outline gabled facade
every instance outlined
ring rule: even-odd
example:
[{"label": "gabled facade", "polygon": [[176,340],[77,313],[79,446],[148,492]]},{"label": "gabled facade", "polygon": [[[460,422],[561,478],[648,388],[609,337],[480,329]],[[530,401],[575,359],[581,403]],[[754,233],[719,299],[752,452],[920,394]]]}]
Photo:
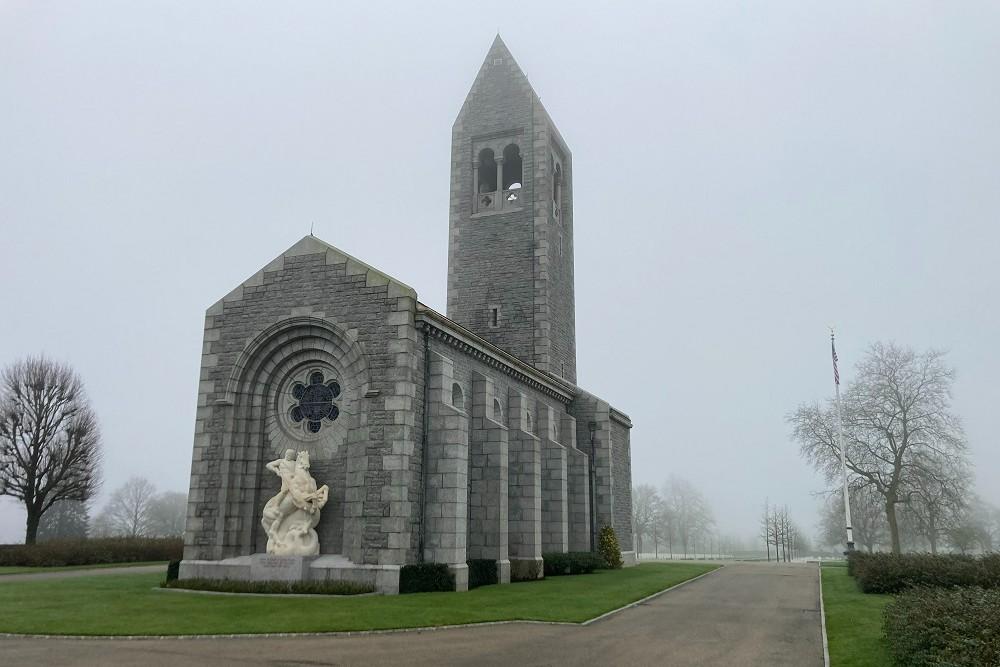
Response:
[{"label": "gabled facade", "polygon": [[[494,559],[500,582],[542,576],[542,553],[592,550],[599,525],[614,525],[627,562],[633,562],[629,417],[576,386],[573,302],[571,172],[569,153],[513,59],[498,37],[454,127],[448,318],[419,303],[415,290],[312,236],[305,237],[209,309],[206,318],[182,577],[252,578],[254,554],[263,553],[267,540],[259,521],[265,501],[278,491],[278,479],[263,467],[287,449],[309,451],[314,478],[331,489],[317,529],[322,556],[306,563],[298,578],[347,578],[373,583],[381,592],[396,592],[401,565],[423,561],[449,564],[459,589],[466,587],[468,559]],[[305,417],[297,398],[310,382],[337,388],[323,393],[334,405],[314,419]],[[492,150],[492,181],[483,175]]]}]

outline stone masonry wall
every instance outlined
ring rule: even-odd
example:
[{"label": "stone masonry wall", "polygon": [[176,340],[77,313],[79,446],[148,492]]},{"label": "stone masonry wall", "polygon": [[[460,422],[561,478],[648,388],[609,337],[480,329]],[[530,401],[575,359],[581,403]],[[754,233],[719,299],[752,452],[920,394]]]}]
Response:
[{"label": "stone masonry wall", "polygon": [[[453,128],[448,287],[448,316],[493,344],[525,360],[533,360],[534,313],[533,254],[534,240],[531,203],[533,195],[532,107],[530,86],[506,50],[495,46],[489,54]],[[473,215],[474,199],[473,184],[474,138],[505,135],[519,145],[522,159],[522,204],[519,209]],[[489,309],[494,303],[500,307],[499,327],[490,327]]]},{"label": "stone masonry wall", "polygon": [[612,452],[612,468],[614,499],[614,527],[619,540],[620,548],[624,551],[630,551],[634,549],[632,523],[632,487],[630,447],[630,426],[612,415],[611,424]]},{"label": "stone masonry wall", "polygon": [[[534,161],[535,165],[534,212],[535,240],[535,366],[572,382],[576,383],[575,296],[572,189],[572,158],[550,117],[539,100],[534,99]],[[559,205],[560,215],[555,217],[552,164],[552,154],[558,155],[562,165],[563,174]]]},{"label": "stone masonry wall", "polygon": [[543,474],[541,483],[542,491],[542,553],[567,552],[569,543],[569,497],[568,492],[567,449],[556,440],[561,437],[560,429],[561,415],[551,406],[540,404],[538,412],[538,434],[542,444],[542,462]]},{"label": "stone masonry wall", "polygon": [[536,424],[534,402],[530,402],[525,394],[515,389],[509,389],[508,427],[510,436],[509,451],[509,516],[508,527],[512,576],[519,579],[530,578],[532,560],[540,563],[542,550],[542,476],[541,441],[533,431]]},{"label": "stone masonry wall", "polygon": [[[568,549],[571,511],[582,524],[575,526],[574,535],[586,532],[586,468],[586,456],[579,451],[566,452],[575,443],[575,422],[566,412],[566,404],[435,338],[430,339],[431,354],[450,357],[452,380],[471,400],[469,431],[468,557],[537,562],[543,548],[562,552]],[[569,459],[574,462],[575,496],[569,498]],[[547,544],[542,534],[548,534],[551,538]]]},{"label": "stone masonry wall", "polygon": [[339,456],[344,463],[342,539],[327,537],[320,547],[328,551],[341,541],[341,549],[356,562],[395,564],[407,560],[414,503],[410,457],[415,454],[414,407],[416,362],[413,320],[417,297],[412,290],[311,236],[303,239],[207,311],[185,542],[185,559],[217,559],[251,553],[257,548],[256,529],[265,498],[262,493],[263,465],[278,453],[271,451],[273,397],[286,372],[316,360],[350,374],[351,382],[344,390],[354,392],[350,430],[331,459],[315,461],[317,473]]},{"label": "stone masonry wall", "polygon": [[491,379],[484,374],[472,372],[471,377],[473,407],[470,437],[468,505],[468,557],[472,559],[493,559],[507,564],[509,569],[509,551],[507,525],[508,517],[508,470],[509,460],[507,427],[502,423],[502,416],[496,408],[496,389]]},{"label": "stone masonry wall", "polygon": [[[603,525],[614,525],[613,512],[613,489],[611,461],[611,441],[610,406],[604,401],[580,389],[578,394],[570,406],[569,411],[576,421],[576,435],[578,448],[589,455],[592,445],[594,449],[593,460],[593,487],[590,491],[593,498],[593,505],[590,510],[594,515],[594,527],[598,532]],[[597,425],[593,435],[593,446],[591,442],[590,422]],[[591,543],[596,543],[592,534]]]},{"label": "stone masonry wall", "polygon": [[424,510],[424,561],[446,563],[462,570],[466,569],[467,553],[469,466],[469,419],[465,409],[465,394],[453,380],[453,360],[433,351],[430,355],[428,399],[428,433],[425,477],[426,503]]}]

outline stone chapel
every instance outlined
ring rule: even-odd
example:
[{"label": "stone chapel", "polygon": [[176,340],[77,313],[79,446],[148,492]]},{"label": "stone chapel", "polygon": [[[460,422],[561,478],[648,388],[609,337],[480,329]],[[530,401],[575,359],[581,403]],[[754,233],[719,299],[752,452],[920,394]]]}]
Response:
[{"label": "stone chapel", "polygon": [[318,526],[320,557],[304,562],[298,578],[343,578],[373,583],[380,592],[397,593],[400,566],[421,562],[446,563],[455,574],[457,590],[466,589],[468,559],[496,560],[500,583],[541,576],[543,553],[594,550],[600,527],[614,526],[627,565],[636,562],[633,550],[629,416],[578,386],[575,345],[573,164],[569,148],[499,35],[492,45],[455,122],[452,135],[447,316],[421,304],[413,288],[310,235],[295,244],[206,311],[182,577],[252,578],[253,554],[263,554],[267,537],[261,527],[261,511],[281,482],[263,467],[287,450],[307,451],[315,480],[330,487]]}]

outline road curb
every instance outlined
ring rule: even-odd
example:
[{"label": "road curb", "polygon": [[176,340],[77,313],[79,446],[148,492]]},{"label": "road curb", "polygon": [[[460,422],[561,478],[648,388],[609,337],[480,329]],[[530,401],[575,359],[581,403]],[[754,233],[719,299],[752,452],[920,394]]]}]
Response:
[{"label": "road curb", "polygon": [[822,568],[822,563],[818,566],[819,602],[821,618],[821,623],[824,663],[824,667],[830,667],[830,659],[828,643],[828,637],[826,624],[825,607],[823,593]]}]

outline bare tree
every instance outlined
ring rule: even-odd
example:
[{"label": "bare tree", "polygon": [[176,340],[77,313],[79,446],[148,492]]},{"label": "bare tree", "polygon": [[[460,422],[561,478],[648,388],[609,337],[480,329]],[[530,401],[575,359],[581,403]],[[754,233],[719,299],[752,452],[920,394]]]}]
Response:
[{"label": "bare tree", "polygon": [[917,467],[913,476],[912,490],[909,495],[908,511],[912,517],[915,531],[928,542],[932,553],[937,553],[940,538],[959,525],[964,516],[968,501],[971,474],[966,459],[959,457],[951,457],[926,463]]},{"label": "bare tree", "polygon": [[762,530],[762,535],[764,538],[769,560],[770,562],[770,547],[774,546],[774,559],[776,563],[781,562],[785,556],[782,550],[784,539],[785,530],[781,512],[777,506],[772,508],[768,502],[766,502],[761,524]]},{"label": "bare tree", "polygon": [[180,492],[164,492],[155,496],[150,503],[148,509],[148,534],[155,537],[176,537],[183,535],[187,506],[187,495]]},{"label": "bare tree", "polygon": [[984,552],[994,551],[1000,531],[1000,511],[977,497],[973,497],[968,506],[943,533],[949,545],[963,553],[967,553],[977,550]]},{"label": "bare tree", "polygon": [[808,548],[808,542],[805,538],[803,533],[792,519],[787,506],[780,508],[776,506],[772,507],[766,500],[760,524],[761,536],[765,542],[768,561],[770,561],[771,546],[774,545],[775,562],[790,562],[794,560],[795,554],[801,550]]},{"label": "bare tree", "polygon": [[763,514],[760,522],[761,536],[765,543],[767,557],[767,561],[770,562],[771,558],[770,556],[771,534],[770,509],[769,500],[766,499],[765,502]]},{"label": "bare tree", "polygon": [[[880,544],[884,544],[887,538],[887,527],[883,503],[880,495],[868,486],[854,487],[850,491],[852,520],[855,542],[858,548],[871,552]],[[844,540],[844,521],[843,494],[838,490],[829,494],[821,515],[820,528],[822,541],[827,546],[842,548]]]},{"label": "bare tree", "polygon": [[669,558],[673,560],[674,537],[676,529],[676,518],[671,503],[661,497],[654,523],[653,528],[654,549],[657,553],[658,558],[658,545],[660,541],[665,539],[667,547]]},{"label": "bare tree", "polygon": [[[874,343],[856,368],[857,381],[844,391],[843,420],[847,467],[856,478],[854,484],[872,487],[881,497],[893,551],[900,552],[900,537],[896,511],[896,504],[908,502],[920,475],[940,476],[945,472],[934,467],[944,461],[966,457],[965,437],[960,421],[951,411],[951,393],[954,371],[944,363],[944,352],[934,351],[918,354],[912,350],[891,344]],[[803,405],[787,417],[803,454],[833,485],[840,481],[841,472],[835,412],[832,406]]]},{"label": "bare tree", "polygon": [[980,547],[983,552],[989,552],[995,550],[1000,544],[1000,509],[991,505],[980,498],[974,497],[967,512],[967,520],[976,530]]},{"label": "bare tree", "polygon": [[0,495],[11,496],[23,502],[27,513],[25,541],[28,545],[36,542],[40,518],[57,502],[64,500],[88,501],[99,488],[101,455],[99,428],[80,379],[69,366],[38,357],[16,362],[4,369],[0,377]]},{"label": "bare tree", "polygon": [[646,484],[642,484],[635,487],[632,494],[633,502],[633,521],[635,525],[635,534],[637,545],[637,553],[642,554],[644,545],[644,536],[651,534],[655,528],[656,516],[659,510],[660,498],[654,486]]},{"label": "bare tree", "polygon": [[689,547],[694,545],[699,538],[703,539],[709,535],[715,522],[708,502],[698,489],[687,480],[676,476],[671,476],[664,489],[663,500],[668,507],[673,525],[673,531],[676,535],[686,557],[689,552]]},{"label": "bare tree", "polygon": [[95,521],[95,528],[97,532],[115,536],[136,537],[148,535],[150,531],[150,511],[154,501],[155,487],[149,480],[141,477],[132,477],[112,494],[101,514]]},{"label": "bare tree", "polygon": [[782,538],[782,527],[779,510],[776,508],[772,511],[771,518],[771,538],[775,548],[776,562],[782,560],[783,560],[780,550]]}]

